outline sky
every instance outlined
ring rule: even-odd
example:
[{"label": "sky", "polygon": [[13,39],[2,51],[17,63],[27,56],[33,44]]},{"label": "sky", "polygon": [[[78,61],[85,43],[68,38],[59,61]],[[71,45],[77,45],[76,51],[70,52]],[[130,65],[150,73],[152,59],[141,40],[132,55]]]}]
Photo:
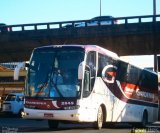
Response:
[{"label": "sky", "polygon": [[[96,16],[100,16],[100,0],[0,0],[0,23],[5,23],[8,25],[19,24],[38,23],[67,21],[76,20],[81,20],[90,19]],[[101,15],[110,15],[116,17],[136,16],[147,15],[152,15],[153,13],[153,0],[101,0]],[[156,0],[156,14],[160,14],[160,4],[160,0]],[[147,56],[147,61],[151,63],[146,63],[148,64],[152,64],[153,66],[152,56]],[[142,59],[143,61],[143,57],[141,57]],[[140,61],[141,63],[142,65],[142,61]],[[134,57],[133,60],[135,59]]]}]

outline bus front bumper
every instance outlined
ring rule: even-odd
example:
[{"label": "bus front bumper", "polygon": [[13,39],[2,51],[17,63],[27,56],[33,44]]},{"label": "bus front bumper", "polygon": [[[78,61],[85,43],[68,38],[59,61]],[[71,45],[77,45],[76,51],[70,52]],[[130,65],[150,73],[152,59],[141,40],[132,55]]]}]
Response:
[{"label": "bus front bumper", "polygon": [[78,113],[78,110],[40,110],[32,109],[24,108],[24,112],[22,113],[22,117],[25,119],[42,119],[57,120],[71,121],[75,121],[79,122],[84,120],[83,119],[80,115],[80,113]]}]

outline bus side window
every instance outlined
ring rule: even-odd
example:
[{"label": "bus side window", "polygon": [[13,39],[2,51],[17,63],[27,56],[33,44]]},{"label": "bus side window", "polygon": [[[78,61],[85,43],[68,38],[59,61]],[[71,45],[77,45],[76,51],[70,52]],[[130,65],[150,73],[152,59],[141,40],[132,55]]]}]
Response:
[{"label": "bus side window", "polygon": [[91,51],[87,54],[87,58],[86,62],[87,66],[89,66],[90,71],[90,75],[91,79],[90,78],[91,82],[90,85],[91,83],[91,88],[92,90],[95,82],[96,70],[96,52],[95,51]]},{"label": "bus side window", "polygon": [[89,67],[90,67],[91,73],[91,77],[95,77],[96,71],[96,52],[92,51],[88,53],[87,58],[87,62],[86,62]]},{"label": "bus side window", "polygon": [[89,71],[85,71],[84,75],[84,79],[83,92],[83,97],[88,97],[91,92],[90,89],[90,72]]},{"label": "bus side window", "polygon": [[128,80],[128,76],[129,72],[128,74],[129,70],[128,63],[121,61],[119,61],[117,65],[118,65],[118,67],[116,79],[117,79],[123,82],[127,82]]}]

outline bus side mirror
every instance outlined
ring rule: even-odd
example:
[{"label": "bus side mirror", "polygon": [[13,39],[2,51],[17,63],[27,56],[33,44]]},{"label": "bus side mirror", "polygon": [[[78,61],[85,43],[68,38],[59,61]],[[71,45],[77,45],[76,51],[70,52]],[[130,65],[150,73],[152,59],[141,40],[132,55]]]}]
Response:
[{"label": "bus side mirror", "polygon": [[14,73],[14,80],[18,80],[19,79],[19,75],[20,69],[24,69],[26,65],[26,63],[24,62],[19,63],[15,68]]},{"label": "bus side mirror", "polygon": [[85,64],[84,66],[84,61],[80,63],[78,69],[78,79],[81,80],[83,79],[84,75],[84,70]]}]

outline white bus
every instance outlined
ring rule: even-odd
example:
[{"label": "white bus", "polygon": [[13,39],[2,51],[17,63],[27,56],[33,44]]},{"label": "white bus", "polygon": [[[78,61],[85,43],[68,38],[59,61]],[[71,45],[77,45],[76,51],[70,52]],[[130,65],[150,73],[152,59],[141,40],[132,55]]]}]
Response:
[{"label": "white bus", "polygon": [[95,128],[100,129],[107,123],[123,122],[136,123],[140,123],[142,127],[148,123],[157,121],[158,115],[158,81],[157,74],[148,70],[142,69],[121,60],[119,58],[115,53],[95,45],[54,45],[50,46],[40,47],[34,49],[28,65],[28,71],[26,79],[25,94],[25,99],[23,117],[27,119],[47,119],[50,128],[58,128],[59,122],[77,122],[82,123],[90,122],[94,123]]}]

